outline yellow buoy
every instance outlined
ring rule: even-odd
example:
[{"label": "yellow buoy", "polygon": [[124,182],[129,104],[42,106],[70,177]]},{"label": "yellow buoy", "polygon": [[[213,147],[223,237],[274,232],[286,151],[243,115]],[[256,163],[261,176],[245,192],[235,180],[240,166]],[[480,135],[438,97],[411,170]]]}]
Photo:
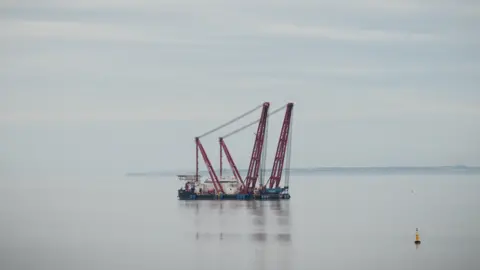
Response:
[{"label": "yellow buoy", "polygon": [[415,244],[420,244],[421,243],[419,234],[418,229],[417,227],[416,229]]}]

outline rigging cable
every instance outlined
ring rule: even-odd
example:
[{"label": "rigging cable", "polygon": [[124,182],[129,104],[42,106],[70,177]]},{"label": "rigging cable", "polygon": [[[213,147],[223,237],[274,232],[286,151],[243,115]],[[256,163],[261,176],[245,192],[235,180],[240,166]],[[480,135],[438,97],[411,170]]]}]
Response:
[{"label": "rigging cable", "polygon": [[262,104],[247,112],[225,123],[216,128],[209,131],[197,137],[200,138],[204,137],[228,125],[234,122],[239,120],[244,117],[252,113],[257,110],[263,106],[263,104]]},{"label": "rigging cable", "polygon": [[[221,137],[224,138],[224,139],[241,131],[261,121],[259,119],[257,120],[239,128]],[[286,107],[286,105],[283,106],[273,111],[266,116],[268,116],[267,118],[272,115],[277,113]],[[215,131],[218,130],[217,128]],[[210,134],[211,132],[207,133]]]}]

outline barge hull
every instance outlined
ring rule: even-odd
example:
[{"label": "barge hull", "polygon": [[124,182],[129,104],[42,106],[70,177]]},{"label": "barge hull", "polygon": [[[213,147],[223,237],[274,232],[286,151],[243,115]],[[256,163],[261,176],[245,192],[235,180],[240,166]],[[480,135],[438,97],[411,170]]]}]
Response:
[{"label": "barge hull", "polygon": [[287,200],[291,198],[290,194],[232,194],[224,194],[220,195],[210,194],[197,194],[193,192],[189,192],[184,190],[179,190],[177,196],[179,200]]}]

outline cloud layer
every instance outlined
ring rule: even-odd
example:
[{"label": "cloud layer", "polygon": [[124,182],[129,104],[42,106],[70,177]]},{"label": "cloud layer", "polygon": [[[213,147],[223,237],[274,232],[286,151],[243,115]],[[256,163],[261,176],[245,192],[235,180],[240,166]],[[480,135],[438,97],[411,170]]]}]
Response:
[{"label": "cloud layer", "polygon": [[[303,133],[307,142],[296,151],[308,153],[308,143],[315,143],[329,125],[348,124],[363,130],[350,148],[359,151],[336,155],[336,161],[349,154],[353,159],[345,160],[345,165],[405,163],[409,154],[406,149],[416,140],[405,140],[401,133],[414,130],[430,136],[435,143],[435,134],[459,134],[463,142],[438,138],[436,143],[441,146],[435,158],[425,150],[419,163],[480,162],[480,147],[472,138],[480,137],[480,130],[470,124],[480,121],[480,94],[478,90],[480,70],[478,47],[480,43],[480,5],[475,1],[307,1],[173,1],[58,1],[1,1],[0,6],[0,125],[10,134],[4,140],[20,147],[11,149],[3,155],[28,151],[20,139],[18,126],[56,125],[60,127],[93,123],[125,122],[121,130],[136,121],[177,122],[177,129],[186,126],[200,130],[194,123],[199,121],[213,125],[227,120],[264,101],[271,101],[274,107],[291,100],[297,103],[295,114]],[[387,149],[400,152],[385,160],[361,150],[363,145],[378,139],[377,134],[389,121],[399,124],[398,132],[389,134]],[[322,144],[317,147],[335,156],[335,151]],[[306,153],[305,162],[315,155]],[[198,131],[190,131],[185,141]],[[427,144],[427,135],[419,144]]]}]

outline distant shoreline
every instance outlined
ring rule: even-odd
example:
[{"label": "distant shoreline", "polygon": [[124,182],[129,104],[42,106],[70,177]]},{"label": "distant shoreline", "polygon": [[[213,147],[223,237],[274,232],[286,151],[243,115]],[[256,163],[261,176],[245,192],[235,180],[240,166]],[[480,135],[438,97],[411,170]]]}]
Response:
[{"label": "distant shoreline", "polygon": [[[453,166],[396,166],[374,167],[356,167],[352,166],[338,167],[324,167],[302,168],[291,168],[290,171],[291,175],[316,174],[353,174],[351,173],[360,174],[381,174],[385,173],[392,174],[409,174],[413,173],[424,174],[480,174],[480,166],[470,166],[457,165]],[[170,176],[180,174],[194,174],[195,172],[191,170],[172,170],[168,171],[135,172],[129,172],[125,174],[128,176]],[[225,168],[223,173],[230,175],[231,173],[230,168]],[[208,175],[207,171],[199,171],[199,175]],[[246,168],[238,171],[243,174],[247,172]],[[266,173],[270,172],[271,170],[267,168]]]}]

